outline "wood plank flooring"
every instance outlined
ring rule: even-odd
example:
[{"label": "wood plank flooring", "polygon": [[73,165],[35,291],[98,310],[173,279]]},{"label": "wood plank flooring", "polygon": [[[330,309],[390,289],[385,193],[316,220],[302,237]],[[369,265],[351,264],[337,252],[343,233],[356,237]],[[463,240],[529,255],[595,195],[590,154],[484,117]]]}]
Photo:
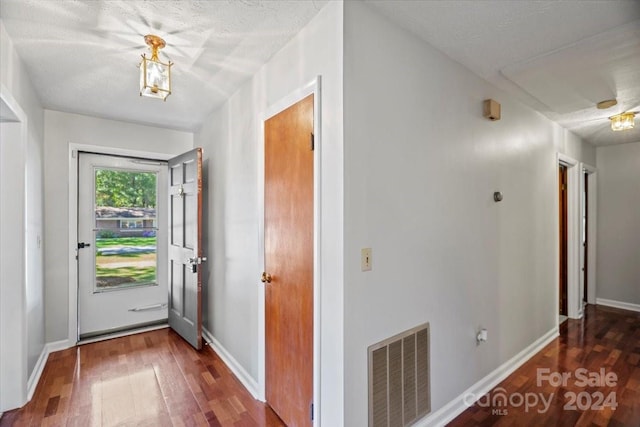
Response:
[{"label": "wood plank flooring", "polygon": [[[588,305],[583,320],[566,320],[560,327],[560,336],[528,361],[489,393],[468,409],[451,422],[449,426],[457,427],[478,426],[589,426],[640,427],[640,313],[593,305]],[[506,396],[506,403],[500,396]],[[583,367],[587,371],[578,371]],[[549,402],[548,406],[542,399]]]},{"label": "wood plank flooring", "polygon": [[[284,425],[268,406],[254,400],[214,352],[207,348],[200,352],[195,351],[172,331],[164,329],[87,345],[55,353],[50,356],[32,401],[20,410],[8,412],[0,419],[0,426],[230,426],[239,427]],[[640,314],[601,306],[588,306],[583,320],[568,320],[561,325],[560,336],[511,375],[488,394],[490,401],[472,406],[453,421],[449,426],[587,426],[640,427]],[[609,384],[582,385],[578,368],[586,368],[586,374],[596,374],[604,381],[600,374],[615,374],[615,382],[609,377]],[[615,411],[604,399],[601,403],[602,409],[590,409],[599,399],[598,391],[604,398],[614,393],[616,406]],[[517,399],[520,394],[524,398],[538,395],[537,404],[528,407]],[[564,384],[554,385],[557,374],[571,374]],[[574,393],[576,410],[564,408],[571,401],[564,393]],[[505,404],[499,399],[501,394],[514,400]],[[547,408],[540,396],[551,403]]]},{"label": "wood plank flooring", "polygon": [[255,400],[234,376],[218,356],[208,346],[199,353],[168,328],[80,346],[51,354],[33,398],[25,407],[4,414],[0,420],[0,426],[216,426],[222,427],[277,426],[284,425],[268,406]]}]

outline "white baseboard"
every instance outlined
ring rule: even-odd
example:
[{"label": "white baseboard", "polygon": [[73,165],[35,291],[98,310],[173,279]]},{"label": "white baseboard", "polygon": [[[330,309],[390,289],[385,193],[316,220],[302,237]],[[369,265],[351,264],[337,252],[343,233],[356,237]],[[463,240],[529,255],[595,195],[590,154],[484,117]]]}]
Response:
[{"label": "white baseboard", "polygon": [[64,350],[65,350],[74,346],[76,344],[71,344],[69,340],[61,340],[59,341],[51,342],[46,344],[48,354],[59,351]]},{"label": "white baseboard", "polygon": [[465,401],[465,397],[471,394],[480,397],[487,393],[552,341],[559,336],[559,332],[558,327],[555,327],[505,363],[483,378],[437,411],[431,414],[414,424],[414,427],[437,427],[444,426],[465,410],[469,408]]},{"label": "white baseboard", "polygon": [[596,305],[602,305],[616,308],[623,309],[631,311],[640,312],[640,304],[629,303],[606,299],[596,298]]},{"label": "white baseboard", "polygon": [[254,399],[259,400],[258,385],[256,381],[221,344],[214,337],[206,328],[202,328],[203,336],[209,345],[218,355],[232,372],[250,393]]},{"label": "white baseboard", "polygon": [[47,361],[50,354],[54,352],[66,349],[70,347],[68,339],[45,344],[33,370],[28,380],[27,387],[27,402],[31,400],[34,394]]},{"label": "white baseboard", "polygon": [[49,353],[48,349],[46,344],[45,344],[38,359],[34,368],[28,380],[27,387],[27,402],[31,400],[34,394],[36,388],[48,359]]}]

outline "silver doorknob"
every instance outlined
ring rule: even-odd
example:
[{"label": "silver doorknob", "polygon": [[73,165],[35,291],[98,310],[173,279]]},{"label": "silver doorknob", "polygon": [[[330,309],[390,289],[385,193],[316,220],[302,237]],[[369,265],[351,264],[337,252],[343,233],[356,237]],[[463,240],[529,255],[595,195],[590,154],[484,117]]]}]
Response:
[{"label": "silver doorknob", "polygon": [[272,276],[269,274],[265,272],[263,272],[261,278],[261,282],[264,283],[271,283],[272,279]]}]

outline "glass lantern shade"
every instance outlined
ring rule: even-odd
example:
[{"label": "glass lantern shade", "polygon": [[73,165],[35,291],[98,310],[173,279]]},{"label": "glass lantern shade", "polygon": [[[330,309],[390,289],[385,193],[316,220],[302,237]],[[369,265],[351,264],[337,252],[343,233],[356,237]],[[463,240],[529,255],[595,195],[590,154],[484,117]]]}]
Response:
[{"label": "glass lantern shade", "polygon": [[624,113],[614,116],[610,118],[611,122],[611,129],[614,131],[621,131],[635,128],[634,127],[634,123],[635,113],[631,112],[627,112],[629,113]]},{"label": "glass lantern shade", "polygon": [[140,65],[140,95],[166,100],[167,96],[171,94],[171,66],[174,65],[170,62],[165,64],[152,58],[148,58],[143,54],[143,59]]}]

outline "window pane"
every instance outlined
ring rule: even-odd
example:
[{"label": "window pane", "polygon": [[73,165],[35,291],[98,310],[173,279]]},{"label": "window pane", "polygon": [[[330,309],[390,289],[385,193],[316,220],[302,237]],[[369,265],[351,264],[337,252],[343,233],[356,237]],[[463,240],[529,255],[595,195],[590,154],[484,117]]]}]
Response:
[{"label": "window pane", "polygon": [[151,172],[133,172],[108,169],[95,169],[95,245],[96,251],[95,292],[149,285],[156,285],[157,253],[156,231],[155,227],[157,199],[156,188],[156,174]]}]

